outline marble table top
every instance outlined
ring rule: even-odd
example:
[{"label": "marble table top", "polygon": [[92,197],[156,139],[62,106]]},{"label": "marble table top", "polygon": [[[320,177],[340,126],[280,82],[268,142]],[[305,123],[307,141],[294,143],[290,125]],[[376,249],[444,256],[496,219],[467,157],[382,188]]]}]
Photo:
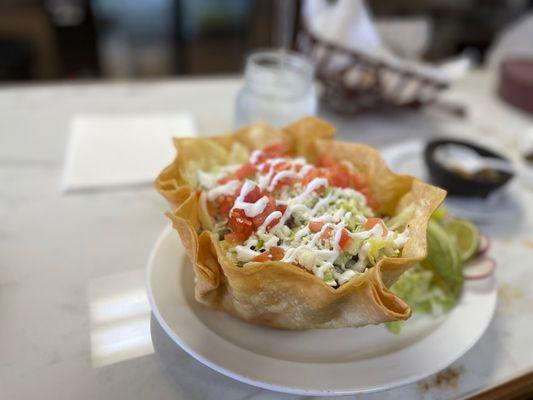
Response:
[{"label": "marble table top", "polygon": [[[89,192],[64,195],[59,190],[69,121],[74,114],[188,110],[196,115],[201,134],[215,134],[231,129],[234,97],[241,83],[238,78],[217,78],[131,83],[94,83],[7,87],[0,90],[0,310],[0,399],[245,399],[298,398],[252,387],[221,375],[198,363],[174,345],[151,316],[144,291],[143,272],[150,248],[167,223],[163,213],[167,205],[151,187]],[[517,182],[524,210],[521,220],[504,230],[494,229],[494,245],[490,251],[499,264],[497,274],[500,298],[496,316],[488,331],[474,348],[443,373],[413,384],[387,392],[351,397],[359,399],[444,399],[461,398],[498,384],[533,369],[533,349],[530,338],[533,331],[533,194]],[[340,139],[365,142],[380,147],[408,140],[450,134],[475,137],[495,143],[511,157],[516,157],[520,134],[533,120],[508,107],[494,97],[494,75],[483,71],[474,71],[443,96],[448,100],[460,102],[468,106],[468,119],[460,120],[435,110],[364,116],[353,119],[345,119],[322,113],[339,126]]]}]

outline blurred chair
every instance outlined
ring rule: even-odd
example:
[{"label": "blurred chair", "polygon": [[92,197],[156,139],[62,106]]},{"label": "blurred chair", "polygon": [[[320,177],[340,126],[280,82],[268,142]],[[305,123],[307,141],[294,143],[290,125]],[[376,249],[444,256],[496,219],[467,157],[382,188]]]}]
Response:
[{"label": "blurred chair", "polygon": [[262,19],[266,16],[251,12],[261,2],[245,0],[178,0],[178,35],[180,46],[179,50],[180,54],[179,72],[197,74],[234,72],[241,69],[243,56],[249,48],[247,38],[253,30],[251,17]]},{"label": "blurred chair", "polygon": [[58,78],[60,74],[58,56],[53,27],[45,10],[40,1],[12,1],[0,0],[0,79],[4,80],[17,79],[47,79]]},{"label": "blurred chair", "polygon": [[33,56],[31,47],[27,41],[21,40],[16,38],[2,37],[0,40],[0,81],[11,80],[28,80],[32,78],[32,72]]},{"label": "blurred chair", "polygon": [[175,70],[175,44],[174,37],[176,18],[175,19],[176,0],[91,0],[92,5],[99,29],[98,36],[98,48],[100,67],[103,75],[108,78],[129,78],[137,76],[163,76],[172,74]]}]

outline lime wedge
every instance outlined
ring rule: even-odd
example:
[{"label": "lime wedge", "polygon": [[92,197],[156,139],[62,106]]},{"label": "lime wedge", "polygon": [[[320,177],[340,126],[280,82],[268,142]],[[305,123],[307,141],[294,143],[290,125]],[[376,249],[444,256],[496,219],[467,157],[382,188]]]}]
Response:
[{"label": "lime wedge", "polygon": [[435,210],[431,217],[432,219],[436,221],[440,221],[444,219],[448,214],[448,211],[445,207],[441,205],[437,210]]},{"label": "lime wedge", "polygon": [[459,219],[452,219],[444,224],[443,226],[446,232],[454,238],[460,255],[461,261],[465,262],[471,258],[476,252],[479,246],[479,232],[476,226],[467,220]]}]

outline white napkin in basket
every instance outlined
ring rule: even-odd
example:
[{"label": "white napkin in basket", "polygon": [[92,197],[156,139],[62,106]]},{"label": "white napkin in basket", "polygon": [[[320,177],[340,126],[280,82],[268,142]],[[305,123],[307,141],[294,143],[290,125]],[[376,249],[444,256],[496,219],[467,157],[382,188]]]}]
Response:
[{"label": "white napkin in basket", "polygon": [[[469,68],[470,62],[462,57],[442,65],[436,65],[425,63],[415,59],[407,59],[399,57],[391,51],[381,38],[379,33],[364,0],[338,0],[334,2],[326,0],[306,0],[303,4],[302,15],[306,25],[312,34],[320,39],[360,53],[401,71],[411,72],[423,77],[445,83],[450,83],[463,75]],[[349,59],[340,55],[336,55],[330,60],[329,67],[334,70],[340,70],[348,66]],[[321,60],[320,52],[312,55],[316,62]],[[395,85],[396,81],[392,81],[391,86]]]},{"label": "white napkin in basket", "polygon": [[175,150],[172,144],[172,136],[196,136],[196,128],[193,116],[189,113],[150,113],[148,114],[125,114],[77,115],[72,121],[67,146],[62,185],[62,190],[66,191],[109,188],[119,186],[130,186],[151,183],[162,169],[172,161],[175,155]]}]

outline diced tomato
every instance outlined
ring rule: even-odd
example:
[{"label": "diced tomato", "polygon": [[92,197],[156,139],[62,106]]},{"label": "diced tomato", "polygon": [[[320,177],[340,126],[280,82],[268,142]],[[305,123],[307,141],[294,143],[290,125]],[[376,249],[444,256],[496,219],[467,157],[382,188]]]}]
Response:
[{"label": "diced tomato", "polygon": [[253,221],[253,225],[256,229],[257,228],[262,225],[266,216],[263,216],[263,214],[259,214],[258,216],[254,217],[252,221]]},{"label": "diced tomato", "polygon": [[295,184],[295,182],[296,182],[294,178],[287,177],[281,179],[277,182],[275,187],[274,190],[278,190],[285,186],[289,186]]},{"label": "diced tomato", "polygon": [[379,202],[376,200],[374,196],[370,193],[370,194],[366,196],[368,205],[370,206],[372,210],[377,211],[379,210],[380,206]]},{"label": "diced tomato", "polygon": [[382,228],[382,235],[383,237],[387,235],[388,234],[388,230],[385,224],[381,218],[371,217],[369,218],[368,218],[364,225],[364,230],[368,230],[372,229],[375,225],[380,224]]},{"label": "diced tomato", "polygon": [[[340,166],[328,168],[327,173],[328,180],[331,185],[342,188],[347,188],[349,187],[362,192],[367,198],[372,197],[369,204],[372,208],[377,209],[377,203],[374,200],[369,190],[366,185],[366,178],[364,174],[350,172],[347,167],[340,165]],[[370,202],[376,206],[376,207],[372,207]]]},{"label": "diced tomato", "polygon": [[307,173],[302,180],[302,185],[305,186],[309,184],[312,180],[318,177],[323,177],[324,175],[323,171],[319,169],[313,169]]},{"label": "diced tomato", "polygon": [[258,262],[264,262],[269,261],[271,260],[270,255],[268,252],[264,252],[254,257],[251,261]]},{"label": "diced tomato", "polygon": [[321,238],[327,240],[330,236],[333,230],[333,228],[332,227],[328,227],[320,234]]},{"label": "diced tomato", "polygon": [[339,165],[339,162],[333,155],[329,154],[323,154],[316,160],[315,165],[316,165],[320,167],[334,167]]},{"label": "diced tomato", "polygon": [[[275,211],[279,211],[283,214],[287,208],[286,205],[276,205],[276,201],[272,198],[270,198],[263,212],[257,216],[253,218],[253,224],[255,228],[260,227],[271,213]],[[267,231],[271,229],[278,224],[281,218],[278,217],[273,219],[266,228]]]},{"label": "diced tomato", "polygon": [[233,209],[230,214],[229,218],[228,225],[230,229],[233,233],[242,233],[247,239],[253,231],[253,224],[251,219],[246,216],[243,210],[239,209]]},{"label": "diced tomato", "polygon": [[333,186],[344,188],[350,187],[350,174],[347,168],[341,167],[331,167],[327,169],[327,175],[329,183]]},{"label": "diced tomato", "polygon": [[233,174],[228,176],[227,176],[218,180],[217,183],[221,185],[228,183],[229,181],[234,180]]},{"label": "diced tomato", "polygon": [[355,173],[350,173],[350,185],[348,185],[354,189],[359,190],[360,190],[365,186],[365,182],[366,180],[364,175],[363,174]]},{"label": "diced tomato", "polygon": [[291,164],[288,162],[281,162],[274,165],[274,171],[279,172],[283,171],[288,170],[291,168]]},{"label": "diced tomato", "polygon": [[222,195],[217,198],[216,201],[218,205],[219,215],[226,217],[233,206],[235,201],[235,196],[226,195]]},{"label": "diced tomato", "polygon": [[214,215],[217,214],[217,208],[215,204],[215,202],[209,201],[207,203],[207,208],[208,212],[210,215]]},{"label": "diced tomato", "polygon": [[233,233],[228,233],[224,235],[224,240],[231,244],[236,244],[244,242],[247,238],[243,233],[235,233],[231,232]]},{"label": "diced tomato", "polygon": [[347,230],[343,228],[341,232],[341,235],[339,241],[339,245],[341,249],[346,251],[347,250],[350,248],[352,241],[352,240]]},{"label": "diced tomato", "polygon": [[369,187],[362,187],[364,188],[360,189],[361,193],[365,196],[367,203],[370,208],[375,211],[379,210],[380,206],[378,201],[376,200],[371,191]]},{"label": "diced tomato", "polygon": [[272,247],[269,251],[273,260],[277,261],[282,259],[283,258],[285,253],[282,247]]},{"label": "diced tomato", "polygon": [[326,190],[326,186],[321,186],[317,188],[314,191],[320,195],[324,195]]},{"label": "diced tomato", "polygon": [[255,157],[254,164],[256,165],[261,164],[265,162],[267,158],[265,154],[262,152],[261,152]]},{"label": "diced tomato", "polygon": [[280,157],[284,155],[287,155],[289,149],[286,143],[282,141],[275,143],[264,148],[262,151],[266,158],[275,158]]},{"label": "diced tomato", "polygon": [[237,170],[233,173],[225,177],[220,179],[218,182],[219,184],[223,184],[227,183],[232,180],[242,180],[251,176],[256,173],[256,166],[252,164],[248,163],[247,163],[245,164],[244,164]]},{"label": "diced tomato", "polygon": [[267,228],[267,232],[268,231],[274,227],[278,224],[281,218],[275,218],[268,224]]},{"label": "diced tomato", "polygon": [[266,162],[266,164],[265,162],[261,168],[260,172],[264,174],[268,173],[270,171],[271,165],[270,163]]},{"label": "diced tomato", "polygon": [[250,203],[254,203],[262,197],[262,194],[260,188],[257,186],[245,196],[244,201]]},{"label": "diced tomato", "polygon": [[261,226],[267,217],[269,215],[273,212],[276,211],[276,204],[274,199],[270,198],[262,213],[253,218],[253,226],[257,228],[257,227]]},{"label": "diced tomato", "polygon": [[284,214],[287,208],[287,205],[283,204],[279,203],[281,204],[277,204],[277,206],[276,206],[278,211],[279,211],[283,214]]},{"label": "diced tomato", "polygon": [[369,230],[373,228],[376,224],[380,223],[381,219],[379,218],[373,217],[369,217],[363,226],[365,230]]},{"label": "diced tomato", "polygon": [[277,206],[276,201],[274,198],[270,197],[267,205],[265,208],[264,212],[268,212],[267,216],[272,212],[273,212],[277,210]]},{"label": "diced tomato", "polygon": [[271,249],[253,258],[252,261],[259,262],[273,261],[277,261],[282,259],[284,255],[284,250],[280,247],[272,247]]},{"label": "diced tomato", "polygon": [[359,190],[366,185],[366,180],[364,175],[359,173],[351,172],[348,167],[340,162],[331,155],[325,154],[318,158],[316,165],[320,167],[326,168],[327,176],[330,184],[337,187],[345,188],[350,187]]},{"label": "diced tomato", "polygon": [[243,165],[234,173],[236,179],[241,180],[242,180],[253,175],[256,171],[256,167],[253,164],[247,163]]},{"label": "diced tomato", "polygon": [[322,228],[324,226],[325,222],[319,221],[310,221],[309,224],[309,230],[314,233],[319,232]]}]

